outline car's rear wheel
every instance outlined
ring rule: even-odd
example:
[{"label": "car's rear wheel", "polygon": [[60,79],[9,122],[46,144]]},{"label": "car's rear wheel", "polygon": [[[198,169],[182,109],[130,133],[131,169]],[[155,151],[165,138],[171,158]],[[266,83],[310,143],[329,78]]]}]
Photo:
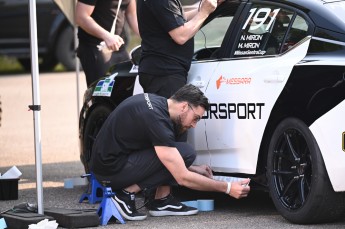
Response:
[{"label": "car's rear wheel", "polygon": [[57,58],[68,71],[72,71],[76,69],[76,54],[74,44],[74,34],[73,27],[69,26],[68,25],[61,33],[58,39],[56,49],[56,54]]},{"label": "car's rear wheel", "polygon": [[18,58],[18,61],[24,69],[26,71],[31,71],[31,59],[29,58]]},{"label": "car's rear wheel", "polygon": [[112,109],[108,106],[102,104],[97,106],[92,110],[91,110],[86,121],[83,136],[83,150],[81,156],[81,160],[84,166],[86,174],[90,172],[89,167],[89,163],[91,158],[92,148],[95,139],[102,126],[109,115],[112,111]]},{"label": "car's rear wheel", "polygon": [[316,141],[313,135],[309,129],[301,120],[294,118],[287,118],[278,125],[273,134],[269,147],[267,165],[267,175],[271,197],[277,209],[283,217],[292,222],[302,224],[317,223],[333,221],[344,214],[345,206],[344,194],[334,192],[328,176],[320,150]]},{"label": "car's rear wheel", "polygon": [[[57,61],[55,58],[55,57],[50,56],[46,56],[41,58],[40,57],[39,70],[43,72],[48,71],[52,71],[55,67],[57,65]],[[31,72],[31,59],[29,58],[18,58],[19,63],[21,64],[25,71],[29,72],[30,70]]]}]

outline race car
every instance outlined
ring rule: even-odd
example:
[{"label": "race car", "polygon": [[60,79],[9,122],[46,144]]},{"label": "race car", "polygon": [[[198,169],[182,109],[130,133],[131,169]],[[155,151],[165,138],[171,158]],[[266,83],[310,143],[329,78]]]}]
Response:
[{"label": "race car", "polygon": [[[333,221],[345,215],[345,183],[342,179],[345,175],[345,124],[344,120],[345,106],[345,1],[333,0],[227,0],[211,14],[195,37],[195,50],[187,82],[200,88],[211,101],[210,110],[206,112],[197,126],[188,132],[188,142],[194,146],[197,152],[196,164],[209,164],[216,175],[233,176],[250,177],[268,191],[279,213],[289,221],[301,224],[319,223]],[[131,54],[133,60],[115,65],[107,76],[96,82],[85,91],[84,104],[80,114],[80,139],[81,159],[87,172],[93,142],[104,121],[112,110],[126,98],[142,91],[137,79],[138,65],[141,50],[138,46]]]}]

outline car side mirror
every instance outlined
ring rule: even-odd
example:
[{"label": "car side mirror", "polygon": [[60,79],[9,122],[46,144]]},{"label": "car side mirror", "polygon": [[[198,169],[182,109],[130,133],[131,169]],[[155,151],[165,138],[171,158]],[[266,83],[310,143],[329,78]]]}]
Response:
[{"label": "car side mirror", "polygon": [[132,63],[135,65],[139,65],[139,63],[141,56],[142,50],[140,45],[136,47],[131,50],[130,54]]}]

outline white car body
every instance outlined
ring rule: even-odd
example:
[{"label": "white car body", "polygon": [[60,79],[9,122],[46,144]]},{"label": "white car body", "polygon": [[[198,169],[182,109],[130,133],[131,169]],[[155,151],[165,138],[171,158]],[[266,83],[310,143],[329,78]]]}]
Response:
[{"label": "white car body", "polygon": [[[216,175],[248,177],[252,178],[251,187],[261,186],[270,193],[273,202],[282,216],[294,223],[317,223],[331,221],[337,219],[345,214],[345,182],[341,181],[345,174],[345,96],[345,1],[325,0],[229,0],[221,4],[214,13],[210,15],[200,31],[195,36],[194,55],[188,75],[187,82],[198,87],[210,100],[210,108],[195,127],[188,132],[188,142],[194,146],[197,154],[194,164],[208,164]],[[80,117],[81,157],[86,169],[92,143],[88,136],[95,137],[104,120],[121,101],[131,95],[144,92],[138,81],[137,72],[140,67],[126,62],[118,65],[109,77],[99,81],[86,91],[84,105]],[[133,63],[138,63],[142,49],[135,49],[131,54]],[[104,89],[107,93],[100,93],[106,81],[108,83]]]}]

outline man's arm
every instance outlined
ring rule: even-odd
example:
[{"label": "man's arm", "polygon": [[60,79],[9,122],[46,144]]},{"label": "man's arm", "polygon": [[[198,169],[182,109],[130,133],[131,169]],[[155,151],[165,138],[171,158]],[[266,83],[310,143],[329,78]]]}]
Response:
[{"label": "man's arm", "polygon": [[112,34],[97,24],[91,16],[92,13],[94,9],[94,6],[85,4],[78,1],[76,7],[76,23],[84,30],[88,33],[104,41],[110,50],[117,51],[118,51],[122,44],[124,44],[123,40],[120,36]]},{"label": "man's arm", "polygon": [[187,20],[188,21],[192,19],[198,12],[198,8],[195,9],[187,11],[184,12],[185,16]]},{"label": "man's arm", "polygon": [[170,31],[169,30],[169,34],[176,43],[182,45],[186,42],[193,37],[200,28],[203,23],[209,15],[211,13],[215,10],[217,5],[217,1],[215,0],[203,0],[200,7],[200,11],[193,11],[187,15],[186,14],[187,18],[193,16],[193,13],[197,12],[196,13],[194,17],[183,25],[174,29]]},{"label": "man's arm", "polygon": [[126,15],[126,19],[130,27],[135,33],[136,35],[140,36],[139,32],[137,19],[136,4],[136,0],[131,0],[128,6],[127,7],[125,14]]},{"label": "man's arm", "polygon": [[210,14],[216,9],[217,5],[223,4],[222,3],[226,0],[202,0],[200,5],[199,5],[198,9],[196,9],[185,12],[185,16],[188,22],[181,26],[170,31],[169,30],[169,34],[176,43],[182,45],[190,39],[197,33],[204,22],[209,15]]},{"label": "man's arm", "polygon": [[[205,191],[226,192],[228,186],[227,182],[213,180],[194,172],[188,170],[185,165],[183,159],[177,149],[173,147],[160,146],[156,146],[155,150],[159,159],[169,171],[175,179],[179,185],[180,185],[196,190]],[[243,183],[237,182],[232,183],[231,189],[229,195],[235,198],[239,198],[247,196],[250,189],[250,187],[245,187],[241,185],[249,181],[243,181]]]},{"label": "man's arm", "polygon": [[188,167],[188,170],[199,174],[207,177],[212,179],[213,177],[212,171],[210,167],[207,165],[190,165],[192,166]]}]

